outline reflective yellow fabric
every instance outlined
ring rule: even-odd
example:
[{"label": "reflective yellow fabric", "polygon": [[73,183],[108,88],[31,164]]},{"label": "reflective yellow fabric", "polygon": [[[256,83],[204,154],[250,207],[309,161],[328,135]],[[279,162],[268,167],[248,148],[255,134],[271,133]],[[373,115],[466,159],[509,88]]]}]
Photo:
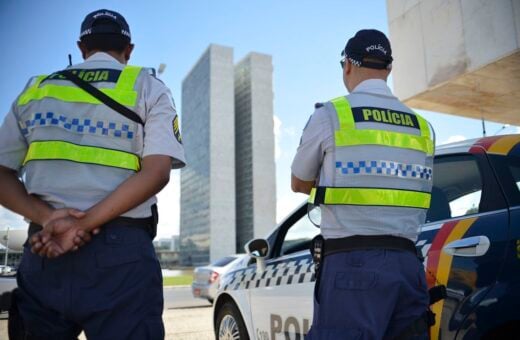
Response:
[{"label": "reflective yellow fabric", "polygon": [[337,147],[364,145],[378,145],[415,150],[424,152],[429,155],[433,155],[434,147],[427,122],[421,117],[417,115],[421,136],[403,133],[380,130],[356,130],[354,120],[350,105],[345,97],[338,97],[331,101],[335,108],[338,117],[339,125],[339,130],[335,132],[335,142]]},{"label": "reflective yellow fabric", "polygon": [[332,99],[331,102],[335,108],[338,117],[340,130],[349,130],[355,128],[355,124],[350,104],[345,97],[337,97],[339,98]]},{"label": "reflective yellow fabric", "polygon": [[427,121],[421,116],[414,112],[419,123],[421,133],[421,137],[422,136],[431,140],[431,136],[429,127]]},{"label": "reflective yellow fabric", "polygon": [[313,204],[314,204],[316,192],[316,188],[312,188],[310,194],[309,193],[308,203]]},{"label": "reflective yellow fabric", "polygon": [[142,68],[143,67],[131,66],[125,66],[125,67],[120,75],[116,84],[115,89],[120,90],[129,91],[133,91],[135,83],[140,72]]},{"label": "reflective yellow fabric", "polygon": [[433,155],[434,149],[433,142],[428,138],[396,132],[377,130],[342,130],[338,131],[335,131],[335,142],[337,147],[363,145],[381,145],[399,148],[411,149],[424,152],[429,155]]},{"label": "reflective yellow fabric", "polygon": [[[44,98],[52,98],[67,102],[73,102],[93,104],[101,104],[100,101],[82,89],[74,85],[70,86],[50,84],[45,84],[40,87],[40,84],[46,76],[38,76],[35,83],[22,94],[18,100],[18,105],[24,105],[34,100],[40,100]],[[142,68],[134,66],[126,66],[121,73],[117,82],[114,88],[100,88],[101,91],[121,104],[128,106],[135,106],[137,101],[137,92],[133,90],[137,78]]]},{"label": "reflective yellow fabric", "polygon": [[30,144],[24,161],[24,165],[28,162],[38,160],[66,160],[81,163],[93,164],[119,168],[135,171],[140,171],[140,162],[138,156],[127,152],[117,150],[94,147],[95,146],[84,146],[62,141],[35,141]]},{"label": "reflective yellow fabric", "polygon": [[[430,193],[402,190],[389,189],[371,188],[339,188],[327,187],[325,190],[324,200],[323,204],[336,205],[358,205],[381,206],[389,206],[406,207],[428,209],[430,205],[431,195]],[[309,203],[314,204],[315,202],[316,189],[312,189],[309,199]]]}]

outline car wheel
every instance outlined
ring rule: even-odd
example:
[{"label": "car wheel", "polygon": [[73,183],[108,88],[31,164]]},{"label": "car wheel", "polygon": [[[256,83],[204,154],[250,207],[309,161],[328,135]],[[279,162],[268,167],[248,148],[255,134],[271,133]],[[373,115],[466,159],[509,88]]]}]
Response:
[{"label": "car wheel", "polygon": [[207,298],[207,301],[211,304],[213,304],[214,300],[211,298]]},{"label": "car wheel", "polygon": [[220,309],[218,313],[216,325],[216,329],[217,335],[218,340],[249,340],[246,328],[240,313],[235,305],[231,302],[226,302]]}]

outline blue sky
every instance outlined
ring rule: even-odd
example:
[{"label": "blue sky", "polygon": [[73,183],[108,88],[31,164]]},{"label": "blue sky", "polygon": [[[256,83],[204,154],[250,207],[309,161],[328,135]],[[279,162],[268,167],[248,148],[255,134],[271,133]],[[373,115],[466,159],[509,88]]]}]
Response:
[{"label": "blue sky", "polygon": [[[349,37],[361,28],[374,28],[388,33],[386,0],[361,1],[303,1],[289,0],[285,1],[265,0],[241,1],[237,0],[205,1],[200,0],[180,1],[52,1],[0,0],[0,39],[3,51],[0,55],[1,74],[0,91],[0,121],[6,115],[12,102],[22,89],[30,76],[44,74],[64,68],[67,64],[67,54],[71,52],[74,62],[81,62],[81,56],[76,46],[80,24],[86,14],[96,9],[105,8],[115,10],[123,14],[129,23],[136,48],[131,60],[132,64],[153,67],[163,63],[168,65],[161,79],[171,88],[179,112],[182,116],[181,81],[210,43],[214,43],[233,47],[237,62],[251,50],[273,55],[275,100],[274,107],[277,147],[277,174],[278,218],[282,217],[305,197],[289,192],[290,166],[302,129],[312,111],[315,102],[324,101],[345,93],[339,64],[340,52]],[[440,114],[423,112],[425,117],[431,121],[437,133],[438,142],[481,136],[481,121]],[[178,233],[179,189],[178,173],[173,173],[172,181],[159,197],[162,214],[159,235],[164,236]],[[8,222],[12,225],[24,225],[4,211],[0,211],[0,228]],[[501,128],[502,124],[487,123],[488,134],[492,134]],[[515,132],[516,128],[511,127],[502,132]]]}]

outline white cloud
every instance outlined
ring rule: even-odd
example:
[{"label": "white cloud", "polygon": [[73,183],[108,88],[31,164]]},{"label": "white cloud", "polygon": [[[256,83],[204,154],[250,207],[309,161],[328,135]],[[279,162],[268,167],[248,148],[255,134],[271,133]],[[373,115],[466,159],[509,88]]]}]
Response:
[{"label": "white cloud", "polygon": [[296,135],[296,129],[293,127],[287,127],[283,129],[283,132],[287,135],[291,137],[297,136]]},{"label": "white cloud", "polygon": [[277,197],[277,214],[276,219],[278,224],[283,218],[288,217],[288,214],[298,207],[300,204],[307,200],[308,196],[303,194],[298,194],[289,192],[281,197]]},{"label": "white cloud", "polygon": [[285,127],[279,117],[275,115],[273,115],[274,128],[273,129],[275,141],[275,160],[279,160],[285,153],[282,149],[281,142],[283,137],[290,137],[292,138],[296,136],[296,130],[293,126],[289,126]]},{"label": "white cloud", "polygon": [[26,228],[28,224],[29,223],[25,222],[22,216],[14,213],[9,210],[5,208],[0,206],[0,229],[3,229],[9,226],[9,228]]},{"label": "white cloud", "polygon": [[448,139],[441,143],[442,144],[446,144],[463,141],[467,139],[465,136],[461,135],[453,135],[448,138]]},{"label": "white cloud", "polygon": [[158,234],[158,238],[170,236],[173,234],[179,234],[180,212],[180,171],[171,171],[170,181],[167,186],[157,195],[158,199],[159,217]]}]

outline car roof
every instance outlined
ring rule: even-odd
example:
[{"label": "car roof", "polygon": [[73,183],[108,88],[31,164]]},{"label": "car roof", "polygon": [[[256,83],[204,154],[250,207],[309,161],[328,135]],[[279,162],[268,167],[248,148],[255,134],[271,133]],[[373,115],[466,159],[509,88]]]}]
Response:
[{"label": "car roof", "polygon": [[485,152],[489,154],[494,154],[507,155],[511,154],[516,156],[520,156],[520,134],[512,134],[508,135],[493,136],[470,139],[462,141],[441,145],[436,147],[436,155],[442,155],[456,153],[480,153]]}]

